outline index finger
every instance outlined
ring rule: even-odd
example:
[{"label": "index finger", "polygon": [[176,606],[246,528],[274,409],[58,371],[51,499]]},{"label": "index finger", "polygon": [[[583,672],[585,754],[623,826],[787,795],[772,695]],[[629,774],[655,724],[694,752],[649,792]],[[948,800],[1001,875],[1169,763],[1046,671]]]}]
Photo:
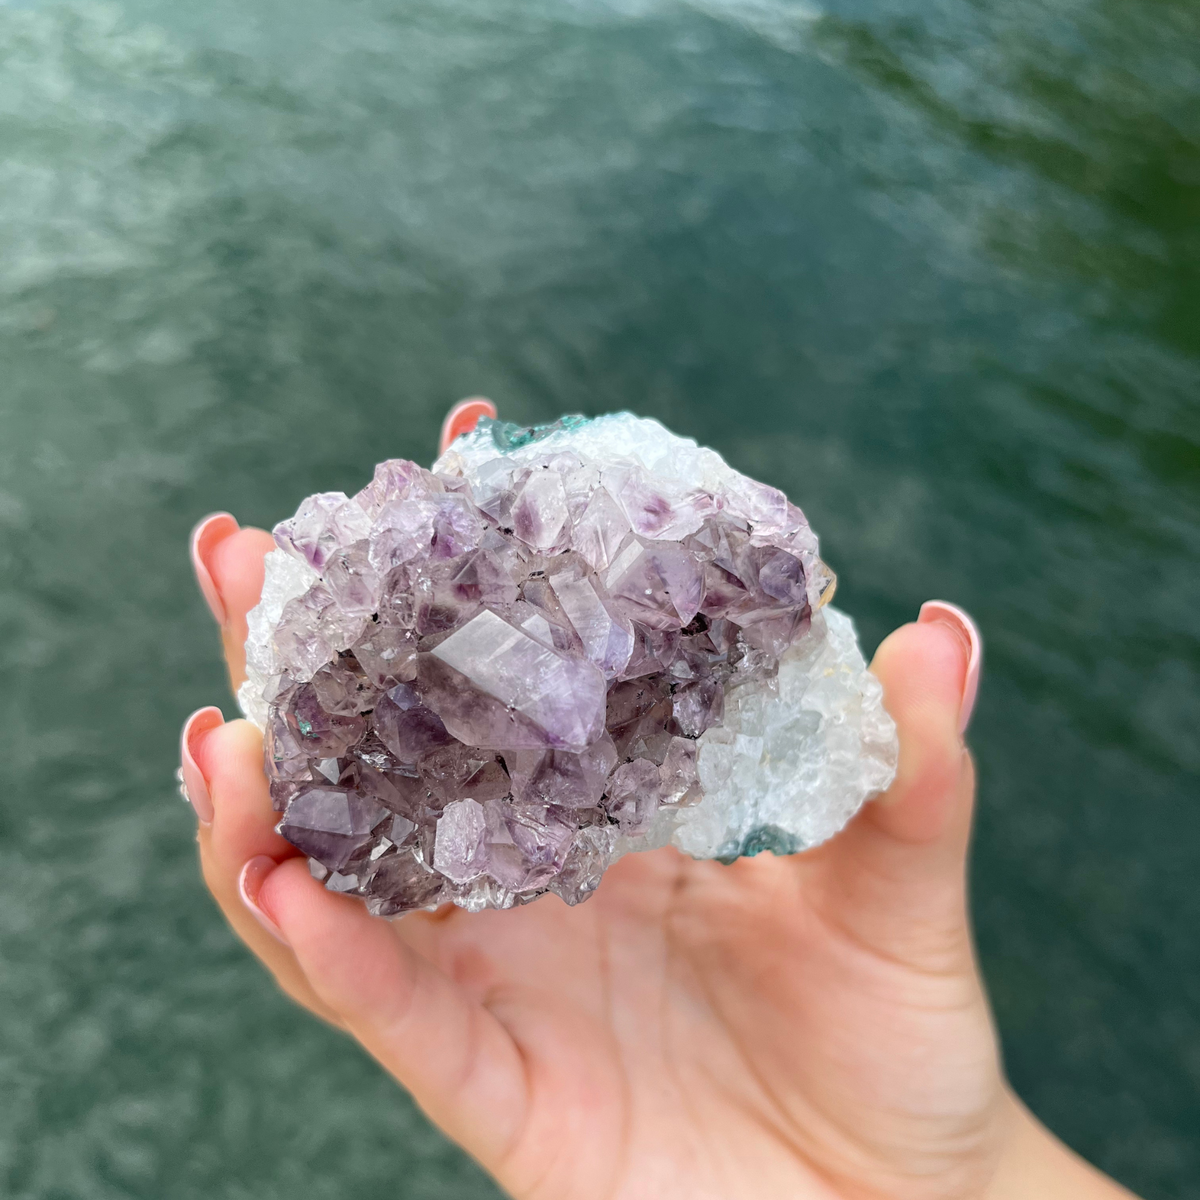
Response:
[{"label": "index finger", "polygon": [[201,589],[220,628],[231,684],[235,693],[245,678],[245,643],[247,636],[247,614],[258,602],[263,585],[265,556],[276,547],[272,536],[263,530],[252,528],[239,529],[236,520],[228,514],[220,513],[204,519],[196,526],[191,539],[192,561]]}]

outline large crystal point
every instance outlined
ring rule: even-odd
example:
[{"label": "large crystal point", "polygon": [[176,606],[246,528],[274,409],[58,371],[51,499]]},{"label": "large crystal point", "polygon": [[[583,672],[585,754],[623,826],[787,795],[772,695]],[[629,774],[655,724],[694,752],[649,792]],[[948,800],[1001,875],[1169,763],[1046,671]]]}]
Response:
[{"label": "large crystal point", "polygon": [[300,793],[289,803],[279,830],[299,848],[330,870],[341,871],[354,856],[365,848],[373,830],[388,818],[388,811],[373,800],[348,790],[328,786],[310,788]]},{"label": "large crystal point", "polygon": [[590,661],[561,652],[524,628],[514,627],[490,610],[482,610],[424,656],[417,672],[431,708],[441,716],[448,729],[465,744],[499,749],[544,746],[582,751],[604,734],[605,678]]},{"label": "large crystal point", "polygon": [[617,677],[628,664],[633,652],[634,638],[632,623],[606,594],[597,578],[575,570],[565,569],[551,577],[550,582],[554,593],[566,617],[582,642],[585,655],[610,679]]},{"label": "large crystal point", "polygon": [[571,905],[587,899],[618,855],[670,843],[699,858],[798,850],[825,841],[893,778],[896,735],[846,617],[827,606],[833,580],[804,516],[781,492],[736,473],[714,453],[651,422],[619,414],[525,430],[489,421],[457,440],[431,471],[401,460],[385,461],[358,495],[316,494],[276,530],[260,603],[250,614],[243,710],[264,729],[266,770],[283,835],[309,856],[312,872],[333,890],[360,896],[375,915],[394,916],[451,901],[472,911],[523,903],[549,890]]}]

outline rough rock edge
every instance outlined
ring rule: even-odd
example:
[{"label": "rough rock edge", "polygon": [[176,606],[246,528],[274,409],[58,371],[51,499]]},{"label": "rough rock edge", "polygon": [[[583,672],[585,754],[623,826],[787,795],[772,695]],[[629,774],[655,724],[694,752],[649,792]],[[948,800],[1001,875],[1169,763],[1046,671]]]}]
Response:
[{"label": "rough rock edge", "polygon": [[[672,844],[695,858],[732,859],[761,852],[791,853],[820,844],[843,828],[864,802],[885,791],[895,776],[898,753],[895,725],[883,707],[881,685],[867,669],[850,617],[828,605],[814,612],[811,631],[782,657],[777,677],[736,686],[727,692],[725,721],[700,737],[699,771],[705,795],[694,807],[664,811],[646,834],[618,839],[617,856]],[[489,423],[458,439],[434,465],[436,473],[477,479],[482,468],[499,457],[517,465],[556,450],[568,450],[604,462],[626,459],[665,479],[733,497],[733,504],[762,525],[771,521],[777,492],[733,470],[716,452],[668,431],[659,422],[620,412],[566,428],[503,451],[496,446]],[[278,669],[272,634],[288,601],[303,594],[320,576],[312,568],[278,548],[267,555],[261,602],[248,614],[247,679],[237,694],[243,714],[264,730],[268,706],[261,696],[266,682]]]}]

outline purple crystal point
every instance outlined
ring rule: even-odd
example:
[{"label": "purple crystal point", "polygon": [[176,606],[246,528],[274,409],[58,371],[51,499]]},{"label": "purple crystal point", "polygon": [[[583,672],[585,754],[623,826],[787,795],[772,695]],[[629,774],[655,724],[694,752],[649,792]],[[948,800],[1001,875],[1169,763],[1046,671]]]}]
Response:
[{"label": "purple crystal point", "polygon": [[549,468],[535,469],[526,481],[511,508],[511,518],[514,535],[527,545],[543,554],[565,548],[568,519],[567,498],[561,475]]},{"label": "purple crystal point", "polygon": [[454,883],[467,883],[483,873],[488,863],[488,850],[486,842],[487,823],[483,806],[473,799],[467,798],[447,805],[437,822],[433,865],[436,870]]},{"label": "purple crystal point", "polygon": [[369,711],[375,706],[377,691],[361,669],[353,656],[341,654],[338,659],[324,666],[313,675],[311,685],[319,705],[328,714],[339,716],[355,716]]},{"label": "purple crystal point", "polygon": [[319,572],[334,552],[368,536],[371,528],[371,520],[358,504],[339,491],[314,495],[302,504],[295,517],[276,526],[274,536],[278,545],[306,561]]},{"label": "purple crystal point", "polygon": [[606,571],[618,552],[631,527],[620,506],[604,488],[598,486],[590,497],[573,530],[575,548],[596,572]]},{"label": "purple crystal point", "polygon": [[364,539],[346,548],[335,550],[326,561],[323,577],[334,604],[348,616],[369,616],[377,609],[382,578],[369,560],[369,542]]},{"label": "purple crystal point", "polygon": [[441,490],[441,486],[432,474],[411,461],[393,459],[381,463],[376,466],[372,481],[352,498],[375,523],[386,505],[391,502],[405,499],[415,492],[422,494]]},{"label": "purple crystal point", "polygon": [[439,500],[433,524],[432,552],[435,558],[454,558],[477,548],[488,526],[481,515],[466,495],[447,494]]},{"label": "purple crystal point", "polygon": [[433,543],[436,523],[439,515],[439,506],[430,499],[392,500],[384,505],[371,530],[368,542],[368,560],[378,573],[385,574],[395,567],[427,554]]},{"label": "purple crystal point", "polygon": [[309,779],[309,756],[300,743],[300,738],[289,725],[283,714],[276,710],[270,717],[264,739],[265,769],[274,806],[280,812],[300,789],[303,782]]},{"label": "purple crystal point", "polygon": [[613,860],[618,833],[615,825],[585,826],[577,832],[571,847],[558,874],[550,883],[550,889],[569,905],[575,905],[587,899],[597,888],[604,872]]},{"label": "purple crystal point", "polygon": [[571,809],[593,808],[600,803],[607,778],[618,761],[618,754],[612,739],[605,735],[581,753],[558,750],[515,750],[504,753],[514,799],[519,802],[552,804]]},{"label": "purple crystal point", "polygon": [[519,892],[542,887],[562,868],[577,828],[573,820],[549,806],[515,805],[496,800],[486,805],[488,872],[495,881],[508,891]]},{"label": "purple crystal point", "polygon": [[629,524],[636,533],[645,538],[678,541],[699,529],[706,519],[715,515],[719,507],[715,497],[702,491],[685,491],[675,488],[668,489],[652,484],[643,472],[631,467],[608,468],[604,473],[605,488],[618,498]]},{"label": "purple crystal point", "polygon": [[610,594],[632,617],[652,629],[665,630],[682,628],[690,623],[698,611],[703,597],[703,574],[697,558],[683,546],[675,543],[642,542],[630,538],[609,568],[606,580]]},{"label": "purple crystal point", "polygon": [[623,764],[613,773],[605,800],[605,809],[612,818],[617,821],[623,833],[636,834],[646,830],[658,809],[662,798],[660,770],[648,758],[636,758]]},{"label": "purple crystal point", "polygon": [[688,738],[674,737],[670,742],[660,770],[661,803],[665,805],[684,806],[696,803],[701,797],[696,741]]},{"label": "purple crystal point", "polygon": [[412,911],[435,906],[443,897],[447,889],[446,877],[425,865],[416,849],[406,848],[387,850],[371,864],[361,886],[361,894],[366,897],[368,910],[374,915],[389,917]]},{"label": "purple crystal point", "polygon": [[586,655],[609,679],[619,676],[629,663],[634,647],[634,635],[631,623],[607,595],[596,576],[568,569],[550,577],[550,585],[565,616],[578,635]]},{"label": "purple crystal point", "polygon": [[420,659],[418,681],[431,708],[439,714],[452,734],[467,744],[497,748],[557,747],[583,750],[602,735],[606,689],[603,675],[589,662],[560,653],[521,628],[514,627],[490,610],[483,610]]},{"label": "purple crystal point", "polygon": [[417,638],[415,632],[395,625],[378,625],[369,629],[355,646],[355,656],[368,679],[377,687],[386,687],[415,678],[417,662]]},{"label": "purple crystal point", "polygon": [[724,691],[720,682],[712,677],[692,681],[677,687],[672,699],[672,709],[675,725],[686,738],[698,738],[709,728],[720,722],[724,708]]},{"label": "purple crystal point", "polygon": [[[469,909],[512,906],[551,890],[570,905],[588,898],[617,854],[647,833],[659,841],[703,799],[701,748],[714,734],[727,737],[712,760],[720,767],[733,744],[722,728],[732,685],[773,678],[782,655],[803,636],[831,582],[803,516],[780,492],[730,471],[710,452],[691,447],[690,467],[681,466],[664,442],[644,461],[618,421],[603,452],[588,440],[587,423],[570,419],[541,432],[495,427],[493,452],[462,460],[452,448],[433,473],[405,460],[388,460],[354,498],[331,492],[310,497],[275,530],[282,573],[268,632],[253,634],[252,679],[265,707],[265,764],[282,834],[306,854],[326,887],[363,898],[373,914],[390,916],[451,901]],[[578,448],[560,440],[579,430]]]},{"label": "purple crystal point", "polygon": [[298,744],[309,758],[323,759],[340,756],[358,741],[366,729],[366,721],[358,715],[343,715],[328,711],[323,707],[317,686],[312,682],[297,688],[286,708],[286,720]]},{"label": "purple crystal point", "polygon": [[425,706],[413,688],[405,684],[399,684],[379,698],[375,707],[374,727],[380,739],[400,764],[417,764],[433,752],[454,742],[442,721],[431,709]]},{"label": "purple crystal point", "polygon": [[298,794],[290,803],[279,826],[279,831],[297,847],[330,870],[339,871],[361,850],[369,844],[372,831],[389,816],[388,811],[373,800],[346,789],[335,787],[312,787]]}]

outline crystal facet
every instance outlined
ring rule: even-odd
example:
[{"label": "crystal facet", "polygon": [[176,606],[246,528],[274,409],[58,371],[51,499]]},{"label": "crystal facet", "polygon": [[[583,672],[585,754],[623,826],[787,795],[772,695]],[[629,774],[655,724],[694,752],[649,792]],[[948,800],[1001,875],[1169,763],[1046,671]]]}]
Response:
[{"label": "crystal facet", "polygon": [[382,463],[359,494],[319,493],[276,528],[260,603],[250,614],[242,708],[265,732],[266,771],[282,834],[309,856],[312,873],[334,891],[361,896],[372,913],[389,917],[451,901],[467,909],[506,908],[551,891],[571,905],[587,898],[619,855],[670,843],[699,858],[792,852],[826,840],[894,777],[897,747],[878,682],[867,672],[849,619],[827,605],[833,581],[803,514],[778,491],[731,470],[716,453],[629,413],[527,429],[487,421],[457,440],[430,471],[400,459]]}]

